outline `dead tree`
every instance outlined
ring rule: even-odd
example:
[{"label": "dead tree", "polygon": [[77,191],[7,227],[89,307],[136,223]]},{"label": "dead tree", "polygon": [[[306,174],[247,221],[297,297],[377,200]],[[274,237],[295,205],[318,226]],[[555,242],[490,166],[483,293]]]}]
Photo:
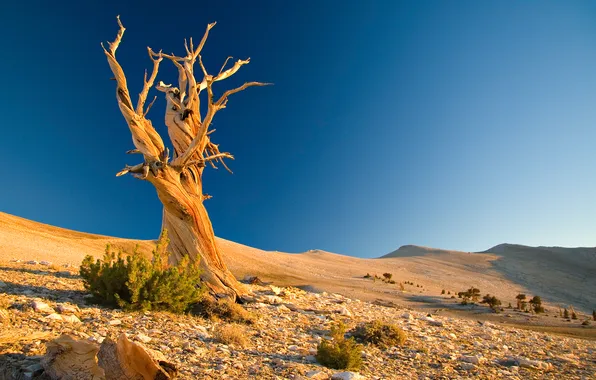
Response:
[{"label": "dead tree", "polygon": [[[102,46],[117,84],[116,95],[118,106],[129,127],[135,149],[126,153],[137,153],[143,155],[143,162],[123,169],[117,175],[131,174],[136,178],[148,181],[156,188],[157,194],[163,205],[163,228],[168,230],[170,241],[169,249],[171,265],[178,263],[182,257],[188,255],[191,261],[199,260],[203,272],[202,279],[209,288],[212,295],[236,298],[243,293],[243,288],[227,268],[216,243],[211,222],[203,202],[210,197],[203,193],[202,177],[205,167],[209,165],[215,168],[220,165],[230,171],[224,160],[234,158],[230,153],[220,151],[219,146],[211,141],[211,124],[216,113],[226,107],[229,97],[250,87],[268,85],[260,82],[248,82],[239,87],[225,91],[218,99],[214,94],[212,85],[233,75],[243,66],[249,63],[249,59],[236,61],[231,68],[225,69],[229,58],[225,61],[217,75],[212,75],[207,72],[201,57],[201,51],[214,24],[209,24],[201,41],[195,46],[192,39],[185,43],[186,56],[177,56],[147,49],[153,64],[152,74],[148,76],[145,71],[144,84],[135,106],[132,101],[124,72],[116,58],[116,52],[121,42],[125,29],[118,17],[119,31],[114,41],[106,47]],[[167,103],[165,114],[165,122],[173,150],[171,159],[162,139],[156,131],[147,115],[155,99],[146,108],[145,104],[149,91],[154,85],[160,64],[164,59],[173,63],[178,70],[178,87],[164,84],[161,80],[154,88],[164,93]],[[201,114],[201,93],[206,94],[206,113]],[[195,72],[197,62],[200,72]],[[197,75],[203,78],[197,82]]]}]

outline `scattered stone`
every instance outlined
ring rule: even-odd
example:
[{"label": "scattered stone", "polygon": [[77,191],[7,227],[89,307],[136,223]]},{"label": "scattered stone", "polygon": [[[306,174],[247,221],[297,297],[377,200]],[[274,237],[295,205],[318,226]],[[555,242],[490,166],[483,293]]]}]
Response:
[{"label": "scattered stone", "polygon": [[360,374],[353,372],[345,371],[347,372],[339,372],[332,375],[331,380],[356,380],[363,379],[363,378]]},{"label": "scattered stone", "polygon": [[313,370],[306,372],[305,377],[310,379],[317,380],[324,380],[328,379],[328,375],[325,372],[317,370]]},{"label": "scattered stone", "polygon": [[39,263],[38,261],[34,260],[28,260],[30,261],[26,261],[25,264],[34,265],[38,265]]},{"label": "scattered stone", "polygon": [[76,306],[65,304],[58,304],[56,307],[57,311],[62,314],[70,313],[72,314],[76,313],[80,311]]},{"label": "scattered stone", "polygon": [[61,315],[56,313],[53,313],[46,316],[45,319],[52,320],[58,320],[62,321],[63,319]]},{"label": "scattered stone", "polygon": [[82,323],[81,321],[76,315],[72,314],[67,314],[69,315],[61,315],[62,319],[66,322],[73,323]]},{"label": "scattered stone", "polygon": [[339,308],[338,313],[343,316],[347,316],[351,317],[352,315],[352,313],[346,308],[344,307],[340,309]]},{"label": "scattered stone", "polygon": [[39,264],[45,266],[49,266],[53,264],[51,262],[42,260],[42,261],[39,262]]},{"label": "scattered stone", "polygon": [[471,363],[476,365],[480,364],[481,360],[481,357],[477,356],[467,355],[465,355],[460,357],[460,361],[466,362],[467,363]]},{"label": "scattered stone", "polygon": [[265,295],[264,297],[263,295],[263,301],[268,304],[274,305],[279,304],[281,304],[283,301],[280,297],[276,296],[269,295]]},{"label": "scattered stone", "polygon": [[122,324],[122,321],[119,319],[115,319],[111,320],[107,323],[111,326],[117,326]]},{"label": "scattered stone", "polygon": [[49,313],[47,314],[55,313],[55,310],[46,303],[41,301],[33,301],[31,305],[33,309],[37,312],[42,313]]}]

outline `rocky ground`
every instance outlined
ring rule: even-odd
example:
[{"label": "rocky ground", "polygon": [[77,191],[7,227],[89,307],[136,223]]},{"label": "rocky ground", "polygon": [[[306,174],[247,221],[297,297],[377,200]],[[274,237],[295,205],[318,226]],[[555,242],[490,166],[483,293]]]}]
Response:
[{"label": "rocky ground", "polygon": [[[427,314],[394,306],[369,303],[335,294],[306,292],[296,288],[250,285],[255,295],[245,307],[257,316],[256,323],[242,327],[249,341],[244,347],[222,344],[215,337],[215,331],[225,322],[206,320],[192,315],[176,315],[160,312],[127,313],[86,304],[84,290],[76,268],[60,268],[49,263],[1,262],[0,267],[0,368],[20,368],[26,379],[41,373],[40,359],[44,355],[46,342],[64,333],[98,342],[125,332],[130,339],[159,352],[178,367],[181,379],[345,379],[354,378],[377,379],[419,379],[496,378],[527,379],[532,378],[587,379],[596,378],[596,342],[513,328],[492,323]],[[405,345],[382,350],[373,346],[366,346],[362,352],[363,365],[358,374],[328,369],[315,362],[316,345],[329,334],[330,327],[337,321],[344,321],[349,327],[376,319],[396,324],[409,335]]]}]

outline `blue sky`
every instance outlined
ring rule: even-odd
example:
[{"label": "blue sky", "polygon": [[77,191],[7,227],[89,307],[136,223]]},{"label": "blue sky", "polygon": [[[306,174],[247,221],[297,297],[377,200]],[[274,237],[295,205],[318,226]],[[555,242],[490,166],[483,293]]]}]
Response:
[{"label": "blue sky", "polygon": [[[114,175],[126,164],[137,164],[138,157],[123,153],[133,147],[128,129],[116,105],[112,77],[99,43],[113,39],[117,30],[115,16],[119,14],[127,29],[117,55],[127,74],[132,95],[139,93],[144,69],[151,66],[145,48],[182,54],[184,37],[201,38],[207,23],[217,21],[203,52],[207,68],[216,71],[228,55],[252,60],[233,79],[218,85],[220,91],[250,80],[274,82],[272,87],[251,89],[235,96],[215,119],[213,140],[237,157],[230,165],[235,174],[207,169],[204,177],[205,191],[215,197],[206,204],[218,236],[263,249],[297,252],[315,248],[362,257],[380,256],[406,243],[469,251],[483,250],[503,242],[533,245],[596,246],[596,152],[596,2],[359,1],[260,1],[192,2],[182,11],[164,2],[32,2],[0,5],[2,44],[0,109],[2,113],[0,211],[71,229],[131,238],[155,238],[160,230],[161,206],[150,183]],[[163,100],[159,99],[149,116],[164,137]],[[175,69],[162,64],[158,81],[175,82]]]}]

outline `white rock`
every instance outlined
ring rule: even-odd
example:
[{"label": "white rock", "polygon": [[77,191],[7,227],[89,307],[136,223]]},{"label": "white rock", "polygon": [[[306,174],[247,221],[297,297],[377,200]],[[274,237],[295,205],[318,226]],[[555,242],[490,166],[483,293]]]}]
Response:
[{"label": "white rock", "polygon": [[273,305],[280,304],[284,301],[279,297],[277,296],[266,295],[263,300],[265,301],[263,302]]},{"label": "white rock", "polygon": [[449,336],[451,339],[457,339],[457,337],[454,333],[450,333]]},{"label": "white rock", "polygon": [[46,303],[41,301],[33,301],[32,304],[33,309],[37,312],[46,313],[50,314],[55,313],[55,310]]},{"label": "white rock", "polygon": [[39,262],[40,265],[49,266],[52,264],[51,262],[42,260],[42,261]]},{"label": "white rock", "polygon": [[345,371],[347,372],[339,372],[332,375],[331,380],[354,380],[363,379],[363,377],[357,373],[353,372]]},{"label": "white rock", "polygon": [[70,314],[68,315],[62,315],[62,319],[66,322],[73,323],[82,323],[79,318],[75,315],[74,314]]},{"label": "white rock", "polygon": [[56,313],[52,313],[45,317],[45,319],[52,320],[63,320],[62,316],[61,315]]},{"label": "white rock", "polygon": [[34,265],[40,264],[39,263],[39,262],[35,260],[28,260],[30,261],[26,261],[25,264]]},{"label": "white rock", "polygon": [[553,367],[551,363],[536,360],[532,360],[524,358],[520,358],[517,360],[520,367],[526,368],[530,368],[542,370],[546,370],[547,371],[552,369]]},{"label": "white rock", "polygon": [[276,286],[270,285],[269,287],[271,291],[274,295],[279,296],[281,294],[282,290],[282,289]]},{"label": "white rock", "polygon": [[289,347],[288,345],[288,350],[291,351],[296,351],[300,348],[296,345],[290,345]]},{"label": "white rock", "polygon": [[408,320],[412,320],[414,319],[412,315],[409,313],[404,313],[400,316],[403,318]]},{"label": "white rock", "polygon": [[346,308],[344,307],[340,309],[339,308],[338,312],[340,315],[347,316],[352,316],[352,313]]},{"label": "white rock", "polygon": [[117,326],[121,324],[122,323],[121,320],[117,319],[112,319],[114,320],[111,320],[107,323],[111,326]]},{"label": "white rock", "polygon": [[472,355],[464,355],[460,357],[460,361],[462,361],[467,363],[476,364],[474,365],[480,364],[481,360],[481,357]]},{"label": "white rock", "polygon": [[75,313],[79,311],[78,307],[72,305],[64,304],[58,304],[56,308],[58,312],[62,313],[60,314],[71,313]]},{"label": "white rock", "polygon": [[143,343],[149,343],[152,339],[152,338],[142,333],[138,333],[135,337],[135,338]]},{"label": "white rock", "polygon": [[328,379],[328,377],[326,373],[322,371],[314,370],[310,371],[309,371],[304,375],[308,378],[318,380]]}]

